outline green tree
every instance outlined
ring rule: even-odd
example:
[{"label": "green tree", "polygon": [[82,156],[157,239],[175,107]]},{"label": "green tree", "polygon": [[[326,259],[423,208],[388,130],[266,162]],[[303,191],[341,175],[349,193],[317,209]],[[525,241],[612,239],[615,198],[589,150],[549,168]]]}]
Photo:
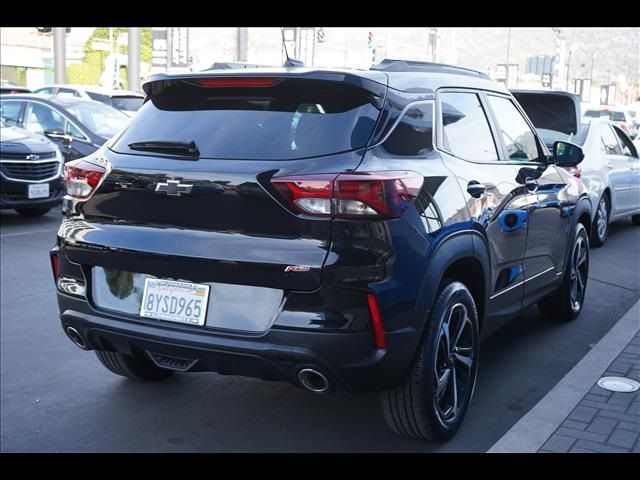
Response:
[{"label": "green tree", "polygon": [[[105,27],[98,27],[94,31],[85,44],[84,49],[85,56],[82,63],[72,64],[67,68],[67,76],[69,83],[74,83],[96,85],[99,83],[100,77],[104,68],[104,62],[109,52],[92,49],[93,40],[109,40],[109,28]],[[151,36],[151,27],[144,27],[139,29],[140,35],[140,61],[150,63],[152,51]],[[120,33],[128,31],[126,27],[113,27],[112,50],[115,50],[117,43],[117,38]],[[119,68],[119,77],[126,88],[127,82],[126,68]],[[126,53],[126,46],[120,46],[120,53]]]}]

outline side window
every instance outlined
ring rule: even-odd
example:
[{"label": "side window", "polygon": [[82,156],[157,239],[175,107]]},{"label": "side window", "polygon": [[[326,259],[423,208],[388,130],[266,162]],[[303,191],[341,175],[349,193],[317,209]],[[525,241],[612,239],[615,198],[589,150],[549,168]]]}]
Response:
[{"label": "side window", "polygon": [[24,102],[18,101],[2,101],[0,104],[0,116],[4,121],[7,126],[14,126],[18,124],[19,116]]},{"label": "side window", "polygon": [[60,114],[49,107],[45,105],[37,103],[29,103],[26,111],[24,123],[24,128],[34,133],[43,135],[45,131],[54,130],[64,132],[65,128],[65,120]]},{"label": "side window", "polygon": [[605,150],[606,154],[611,155],[622,155],[622,150],[618,141],[617,137],[614,133],[611,128],[608,124],[602,124],[600,129],[601,135],[601,139],[603,143]]},{"label": "side window", "polygon": [[381,147],[392,155],[407,156],[421,156],[433,150],[433,103],[425,103],[410,107],[400,119],[396,126]]},{"label": "side window", "polygon": [[41,88],[34,91],[34,93],[39,94],[52,94],[53,92],[53,88],[51,87],[43,87],[45,88]]},{"label": "side window", "polygon": [[613,128],[618,138],[622,148],[622,154],[626,156],[634,157],[638,158],[638,153],[636,148],[633,143],[626,134],[623,133],[619,128],[614,126]]},{"label": "side window", "polygon": [[441,94],[441,110],[443,129],[443,143],[444,149],[461,158],[476,161],[497,161],[498,157],[495,144],[488,121],[477,94],[473,93],[465,93],[451,92]]},{"label": "side window", "polygon": [[[89,91],[86,91],[87,94],[92,100],[111,105],[110,99],[108,96],[93,92]],[[79,94],[76,96],[80,96]]]},{"label": "side window", "polygon": [[521,114],[510,99],[503,97],[499,97],[492,95],[488,95],[489,102],[497,120],[502,137],[507,149],[507,153],[511,161],[536,162],[540,156],[535,134]]},{"label": "side window", "polygon": [[73,138],[83,140],[87,140],[87,138],[75,125],[68,121],[66,123],[66,133],[72,136]]}]

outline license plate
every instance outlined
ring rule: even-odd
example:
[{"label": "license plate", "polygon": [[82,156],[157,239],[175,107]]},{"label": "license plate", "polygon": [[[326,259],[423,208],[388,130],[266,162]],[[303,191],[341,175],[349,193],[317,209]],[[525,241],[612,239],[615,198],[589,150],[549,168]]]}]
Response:
[{"label": "license plate", "polygon": [[43,184],[32,184],[28,185],[28,198],[31,199],[41,198],[45,198],[49,197],[49,183]]},{"label": "license plate", "polygon": [[209,295],[210,286],[184,282],[146,278],[140,314],[139,316],[193,325],[204,325]]}]

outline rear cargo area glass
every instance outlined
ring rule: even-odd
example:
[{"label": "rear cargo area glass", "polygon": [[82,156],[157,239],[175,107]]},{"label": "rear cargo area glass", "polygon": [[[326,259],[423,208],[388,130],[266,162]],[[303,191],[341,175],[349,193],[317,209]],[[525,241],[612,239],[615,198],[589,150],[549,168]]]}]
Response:
[{"label": "rear cargo area glass", "polygon": [[366,145],[372,133],[379,111],[372,103],[369,93],[356,87],[337,82],[313,80],[288,79],[278,81],[270,87],[206,87],[187,82],[179,82],[151,96],[128,128],[112,148],[117,152],[144,155],[145,152],[129,150],[129,144],[145,141],[194,141],[200,152],[200,158],[275,160],[303,158],[326,155],[358,149]]}]

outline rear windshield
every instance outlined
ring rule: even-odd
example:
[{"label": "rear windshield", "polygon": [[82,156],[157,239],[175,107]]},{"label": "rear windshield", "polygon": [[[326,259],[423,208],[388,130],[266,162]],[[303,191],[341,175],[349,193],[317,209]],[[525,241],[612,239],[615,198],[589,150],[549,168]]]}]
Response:
[{"label": "rear windshield", "polygon": [[131,96],[111,96],[111,105],[115,108],[119,110],[128,111],[136,111],[142,106],[144,99],[139,97]]},{"label": "rear windshield", "polygon": [[342,82],[302,79],[286,79],[268,87],[205,87],[179,82],[153,95],[140,109],[133,121],[112,148],[117,152],[142,154],[139,150],[133,151],[127,146],[135,142],[164,141],[195,142],[201,157],[229,159],[292,159],[327,155],[361,148],[368,143],[379,113],[369,92]]},{"label": "rear windshield", "polygon": [[620,122],[625,121],[625,117],[624,112],[620,111],[595,110],[587,110],[585,113],[585,117],[592,117],[596,118],[598,117],[608,119],[614,122]]}]

